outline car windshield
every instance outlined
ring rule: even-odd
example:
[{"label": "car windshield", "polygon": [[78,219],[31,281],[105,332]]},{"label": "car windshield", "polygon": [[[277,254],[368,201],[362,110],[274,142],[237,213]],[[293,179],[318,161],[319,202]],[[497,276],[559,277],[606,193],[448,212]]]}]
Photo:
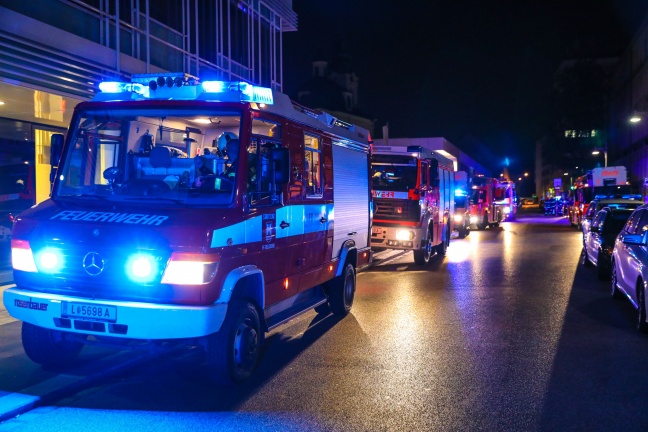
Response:
[{"label": "car windshield", "polygon": [[372,182],[374,190],[401,191],[408,191],[415,188],[417,183],[417,159],[409,156],[393,155],[384,155],[374,154],[372,158]]},{"label": "car windshield", "polygon": [[153,202],[163,202],[169,205],[227,205],[232,201],[237,172],[241,113],[236,111],[198,111],[194,109],[104,109],[81,112],[70,130],[72,134],[69,146],[58,170],[59,183],[52,195],[54,199],[73,199],[129,202],[145,206]]},{"label": "car windshield", "polygon": [[618,234],[623,228],[632,212],[633,211],[625,211],[621,212],[611,212],[609,213],[603,230],[607,233],[611,233]]}]

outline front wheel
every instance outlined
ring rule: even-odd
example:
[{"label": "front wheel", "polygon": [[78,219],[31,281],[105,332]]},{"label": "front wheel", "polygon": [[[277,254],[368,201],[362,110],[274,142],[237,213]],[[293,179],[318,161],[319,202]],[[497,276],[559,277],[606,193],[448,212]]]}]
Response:
[{"label": "front wheel", "polygon": [[217,384],[230,385],[241,383],[250,377],[256,368],[260,355],[262,337],[258,312],[252,304],[245,302],[235,302],[230,303],[225,320],[220,330],[216,333],[208,336],[207,351],[207,363],[209,375],[212,381]]},{"label": "front wheel", "polygon": [[414,260],[417,265],[423,265],[429,263],[430,259],[432,255],[433,248],[432,243],[432,236],[429,228],[426,233],[426,237],[421,248],[413,251]]},{"label": "front wheel", "polygon": [[648,333],[648,325],[646,322],[645,292],[644,285],[642,281],[637,281],[637,288],[637,322],[636,326],[637,330],[643,333]]},{"label": "front wheel", "polygon": [[50,366],[59,367],[68,365],[75,360],[83,347],[83,343],[72,340],[73,335],[53,330],[47,329],[23,322],[21,334],[23,348],[27,356],[33,361],[44,366]]}]

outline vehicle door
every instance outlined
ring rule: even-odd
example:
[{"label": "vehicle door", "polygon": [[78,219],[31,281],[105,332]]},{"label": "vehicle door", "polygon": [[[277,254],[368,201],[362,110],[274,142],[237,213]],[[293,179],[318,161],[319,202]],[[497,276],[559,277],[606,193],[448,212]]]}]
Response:
[{"label": "vehicle door", "polygon": [[598,205],[596,201],[592,201],[589,205],[582,222],[582,228],[583,240],[585,240],[585,237],[591,225],[592,221],[596,214]]},{"label": "vehicle door", "polygon": [[647,213],[644,209],[639,209],[632,214],[628,220],[625,227],[620,236],[621,242],[616,246],[618,260],[616,261],[617,269],[617,281],[620,287],[629,295],[633,295],[635,281],[636,281],[633,269],[637,267],[635,258],[637,246],[626,244],[622,242],[623,236],[630,234],[638,234],[638,228],[641,221]]},{"label": "vehicle door", "polygon": [[596,264],[598,261],[598,252],[600,249],[602,241],[602,230],[608,215],[608,211],[599,211],[595,216],[588,231],[585,235],[585,246],[587,255],[589,256],[592,262]]}]

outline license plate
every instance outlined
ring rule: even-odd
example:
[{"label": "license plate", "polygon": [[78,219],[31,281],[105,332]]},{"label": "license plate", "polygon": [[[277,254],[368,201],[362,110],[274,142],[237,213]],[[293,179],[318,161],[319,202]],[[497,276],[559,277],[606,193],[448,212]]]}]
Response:
[{"label": "license plate", "polygon": [[381,227],[372,227],[372,234],[382,234],[382,230],[383,231]]},{"label": "license plate", "polygon": [[89,304],[70,302],[62,302],[62,316],[70,318],[78,318],[101,321],[116,322],[117,316],[117,307],[98,304]]}]

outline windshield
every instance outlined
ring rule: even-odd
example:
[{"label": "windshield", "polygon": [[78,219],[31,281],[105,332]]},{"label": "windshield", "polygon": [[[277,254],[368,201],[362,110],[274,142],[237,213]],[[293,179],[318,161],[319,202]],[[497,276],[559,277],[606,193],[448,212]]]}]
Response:
[{"label": "windshield", "polygon": [[407,191],[416,188],[417,180],[417,159],[407,156],[381,155],[374,154],[372,157],[372,184],[374,190],[401,191]]},{"label": "windshield", "polygon": [[72,134],[70,147],[58,170],[59,183],[52,196],[58,198],[97,199],[113,201],[130,202],[146,205],[151,202],[167,202],[184,205],[226,205],[232,201],[238,165],[241,113],[234,111],[199,111],[191,109],[140,109],[134,110],[106,109],[87,111],[81,114],[70,130]]}]

